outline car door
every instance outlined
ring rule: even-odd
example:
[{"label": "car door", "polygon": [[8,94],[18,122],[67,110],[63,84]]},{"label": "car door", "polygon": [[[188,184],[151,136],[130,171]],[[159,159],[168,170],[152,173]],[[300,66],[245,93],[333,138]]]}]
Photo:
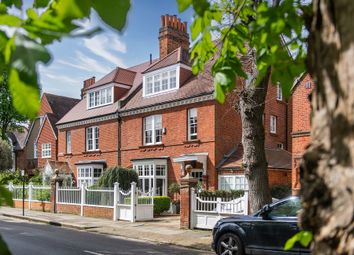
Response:
[{"label": "car door", "polygon": [[284,248],[286,241],[299,231],[297,224],[297,214],[300,209],[300,203],[297,197],[277,203],[270,208],[269,212],[262,216],[257,217],[253,224],[253,233],[252,254],[299,254],[299,247],[295,246],[291,251],[284,251]]}]

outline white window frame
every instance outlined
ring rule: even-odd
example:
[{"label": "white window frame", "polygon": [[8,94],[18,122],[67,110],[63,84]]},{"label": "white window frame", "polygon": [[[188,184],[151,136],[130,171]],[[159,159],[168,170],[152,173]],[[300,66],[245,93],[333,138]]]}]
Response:
[{"label": "white window frame", "polygon": [[[97,89],[89,90],[87,93],[87,109],[91,109],[108,105],[112,104],[113,102],[114,86],[112,85],[107,86],[101,87]],[[105,98],[105,100],[103,103],[103,98]],[[109,94],[110,91],[110,96]]]},{"label": "white window frame", "polygon": [[[176,64],[178,65],[175,65],[164,68],[154,71],[147,73],[143,76],[143,97],[150,96],[158,95],[163,93],[167,93],[178,89],[180,85],[180,64]],[[167,89],[163,89],[162,86],[163,74],[164,74],[167,73]],[[171,72],[172,72],[175,71],[176,84],[175,87],[171,87],[171,78],[174,76],[171,76]],[[158,91],[155,91],[155,78],[158,78],[159,83],[159,87]],[[151,79],[150,87],[152,83],[152,89],[147,87],[147,83],[148,79]]]},{"label": "white window frame", "polygon": [[276,98],[278,101],[282,101],[283,99],[282,89],[279,82],[277,84],[277,94]]},{"label": "white window frame", "polygon": [[[219,175],[218,180],[218,186],[219,190],[248,190],[248,186],[247,179],[245,176],[246,175]],[[222,180],[223,178],[227,178],[233,182],[229,185],[231,186],[230,189],[226,189],[224,185]]]},{"label": "white window frame", "polygon": [[72,153],[72,149],[71,145],[72,147],[71,138],[71,132],[72,131],[68,130],[66,132],[66,153],[68,154]]},{"label": "white window frame", "polygon": [[[92,126],[94,127],[90,127],[86,128],[86,151],[98,151],[99,149],[99,127],[97,126]],[[92,140],[92,147],[90,150],[89,145],[89,140],[91,140]],[[89,130],[91,130],[92,138],[90,139],[89,138]]]},{"label": "white window frame", "polygon": [[[97,182],[104,171],[103,166],[99,164],[95,164],[91,165],[92,164],[88,165],[79,165],[77,168],[77,186],[79,187],[84,183],[85,183],[89,186],[93,185]],[[95,169],[99,169],[101,170],[101,174],[98,178],[97,175],[95,178],[94,173]],[[86,172],[88,173],[86,176]]]},{"label": "white window frame", "polygon": [[34,159],[37,159],[38,157],[38,147],[36,142],[34,142],[33,147],[34,145],[33,150],[34,148],[34,155],[33,153]]},{"label": "white window frame", "polygon": [[[167,160],[161,159],[157,159],[153,160],[143,160],[133,161],[133,169],[138,172],[139,180],[142,184],[139,188],[143,193],[147,193],[152,191],[152,195],[155,196],[156,194],[164,196],[167,196],[168,178],[167,179],[168,173],[168,169]],[[162,186],[160,192],[155,188],[153,187],[157,187],[157,180],[162,180]],[[157,175],[157,167],[164,168],[163,174]],[[146,184],[148,184],[149,189],[145,189]]]},{"label": "white window frame", "polygon": [[277,133],[277,117],[273,115],[270,115],[270,133],[275,134]]},{"label": "white window frame", "polygon": [[[188,140],[194,140],[198,139],[198,112],[197,108],[191,108],[189,109],[188,110],[187,116],[188,120]],[[195,126],[196,132],[193,132],[192,134],[192,125]],[[193,123],[192,124],[192,119],[191,117],[195,118],[195,122]],[[194,110],[195,111],[195,116],[191,116]]]},{"label": "white window frame", "polygon": [[51,158],[51,143],[44,143],[46,144],[42,144],[41,148],[42,148],[41,154],[42,158]]},{"label": "white window frame", "polygon": [[[162,115],[160,114],[156,114],[158,115],[152,115],[144,117],[143,122],[143,141],[144,145],[151,145],[158,144],[162,144],[162,129],[163,131],[162,122]],[[152,131],[151,135],[152,139],[151,137],[152,142],[151,143],[147,142],[146,141],[147,136],[146,135],[146,131]],[[161,140],[157,142],[156,140],[157,136],[157,133],[158,129],[161,133]],[[148,119],[151,119],[151,129],[146,129]],[[161,128],[158,128],[156,127],[158,123],[157,120],[159,117],[161,121]]]},{"label": "white window frame", "polygon": [[312,82],[310,81],[306,81],[305,84],[305,89],[311,89],[312,85]]}]

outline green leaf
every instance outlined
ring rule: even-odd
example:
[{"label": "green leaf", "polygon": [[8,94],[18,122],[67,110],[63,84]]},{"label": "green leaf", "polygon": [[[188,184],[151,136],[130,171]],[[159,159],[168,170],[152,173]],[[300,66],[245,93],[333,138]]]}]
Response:
[{"label": "green leaf", "polygon": [[199,16],[203,17],[204,15],[204,13],[210,6],[209,2],[206,0],[193,0],[193,7],[195,11]]},{"label": "green leaf", "polygon": [[184,11],[192,4],[192,0],[177,0],[177,3],[179,12],[183,12]]},{"label": "green leaf", "polygon": [[0,254],[3,255],[11,255],[11,254],[6,244],[3,240],[0,234]]},{"label": "green leaf", "polygon": [[196,18],[193,23],[191,27],[191,37],[192,41],[194,41],[202,31],[202,19],[200,18]]},{"label": "green leaf", "polygon": [[3,205],[13,206],[12,194],[11,193],[7,188],[1,185],[0,186],[0,206]]},{"label": "green leaf", "polygon": [[313,234],[311,232],[307,231],[303,231],[301,236],[300,239],[300,244],[305,247],[308,247],[313,238]]},{"label": "green leaf", "polygon": [[61,0],[56,3],[55,7],[54,7],[60,19],[65,20],[69,20],[71,24],[71,19],[77,19],[81,18],[88,17],[90,13],[91,3],[91,1],[85,0]]},{"label": "green leaf", "polygon": [[312,232],[308,231],[301,231],[297,233],[289,239],[287,241],[285,245],[284,250],[289,250],[293,248],[296,243],[296,242],[300,242],[301,245],[305,247],[308,247],[313,238],[313,236]]},{"label": "green leaf", "polygon": [[93,7],[99,15],[104,22],[113,28],[119,31],[120,31],[124,28],[126,21],[127,14],[130,8],[130,0],[114,0],[116,1],[108,0],[93,0],[92,3],[93,3]]},{"label": "green leaf", "polygon": [[30,84],[23,82],[20,78],[19,72],[15,69],[11,69],[9,75],[9,82],[10,90],[13,96],[13,103],[18,112],[31,119],[36,117],[39,110],[40,102],[39,88],[37,84]]},{"label": "green leaf", "polygon": [[214,81],[215,91],[215,96],[216,100],[220,103],[224,103],[225,101],[225,94],[220,84],[215,84],[215,83]]},{"label": "green leaf", "polygon": [[33,7],[38,8],[40,8],[47,7],[50,1],[51,0],[35,0],[33,4]]},{"label": "green leaf", "polygon": [[6,15],[6,14],[4,15],[0,15],[0,25],[4,25],[17,27],[21,25],[22,21],[21,19],[15,16],[11,15]]}]

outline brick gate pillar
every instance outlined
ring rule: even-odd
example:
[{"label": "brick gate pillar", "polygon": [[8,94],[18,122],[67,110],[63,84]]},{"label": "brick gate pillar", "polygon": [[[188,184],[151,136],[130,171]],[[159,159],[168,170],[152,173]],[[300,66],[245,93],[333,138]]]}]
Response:
[{"label": "brick gate pillar", "polygon": [[193,178],[190,174],[192,170],[192,166],[188,164],[185,168],[187,174],[183,177],[180,180],[181,185],[180,190],[180,226],[181,229],[187,229],[191,228],[191,207],[192,209],[191,202],[191,189],[197,186],[198,179],[197,178]]}]

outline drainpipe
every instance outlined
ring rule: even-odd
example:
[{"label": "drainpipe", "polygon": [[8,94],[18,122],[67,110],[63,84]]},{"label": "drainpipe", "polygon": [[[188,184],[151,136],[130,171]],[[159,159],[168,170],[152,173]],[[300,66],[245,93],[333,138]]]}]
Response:
[{"label": "drainpipe", "polygon": [[121,158],[121,118],[118,114],[118,127],[117,134],[118,138],[117,151],[118,156],[117,160],[118,166],[121,166],[122,165]]}]

